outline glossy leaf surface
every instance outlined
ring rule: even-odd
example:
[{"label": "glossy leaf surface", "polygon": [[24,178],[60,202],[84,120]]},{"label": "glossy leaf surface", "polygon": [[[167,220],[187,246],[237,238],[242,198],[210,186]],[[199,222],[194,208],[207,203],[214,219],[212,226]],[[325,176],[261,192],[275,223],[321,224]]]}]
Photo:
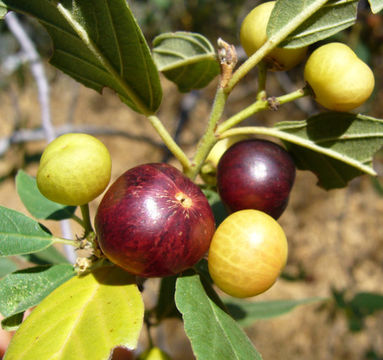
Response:
[{"label": "glossy leaf surface", "polygon": [[53,41],[54,52],[50,62],[55,66],[82,84],[99,92],[105,87],[111,88],[119,95],[122,100],[136,111],[147,114],[154,114],[159,107],[162,97],[162,91],[157,69],[152,59],[149,48],[139,27],[125,0],[90,0],[58,1],[36,0],[31,1],[19,0],[1,0],[0,5],[0,12],[6,7],[11,10],[33,16],[45,27]]},{"label": "glossy leaf surface", "polygon": [[234,320],[208,297],[198,275],[192,275],[181,277],[177,280],[176,289],[176,305],[183,316],[185,331],[190,340],[196,358],[200,360],[212,360],[212,353],[216,359],[227,360],[237,359],[246,360],[263,359],[257,351],[247,336]]},{"label": "glossy leaf surface", "polygon": [[141,295],[132,276],[116,267],[105,267],[81,277],[74,277],[60,286],[40,303],[22,324],[13,338],[6,354],[4,360],[20,359],[37,360],[47,359],[54,360],[76,360],[80,357],[84,359],[101,360],[108,359],[112,348],[121,345],[131,349],[136,347],[139,335],[142,327],[144,311]]}]

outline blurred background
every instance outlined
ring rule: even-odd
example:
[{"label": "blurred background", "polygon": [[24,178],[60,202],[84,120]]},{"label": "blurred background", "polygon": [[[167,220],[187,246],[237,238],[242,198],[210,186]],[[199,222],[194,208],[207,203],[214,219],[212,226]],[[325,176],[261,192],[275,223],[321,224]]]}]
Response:
[{"label": "blurred background", "polygon": [[[288,208],[279,220],[289,240],[289,260],[282,278],[267,292],[253,300],[299,299],[316,296],[329,297],[329,302],[300,307],[288,314],[274,319],[259,321],[246,330],[264,359],[288,359],[303,360],[346,359],[350,360],[383,359],[383,225],[383,151],[376,154],[375,167],[379,177],[362,176],[352,181],[347,188],[327,192],[316,186],[316,177],[308,172],[299,171]],[[159,138],[146,120],[129,109],[108,89],[101,95],[77,83],[48,64],[52,49],[50,40],[44,29],[33,19],[18,15],[17,19],[31,40],[41,59],[49,87],[50,114],[56,135],[66,132],[84,131],[99,137],[110,150],[113,160],[112,181],[126,170],[140,163],[166,161],[178,165],[162,146]],[[27,213],[16,193],[14,179],[19,168],[31,175],[36,174],[39,159],[47,141],[47,132],[42,130],[42,116],[37,84],[31,70],[31,63],[6,22],[0,23],[0,204],[22,212]],[[181,30],[198,32],[206,36],[215,47],[219,37],[236,46],[239,54],[243,56],[239,41],[239,27],[245,15],[261,1],[229,0],[193,0],[189,1],[151,0],[129,1],[129,3],[150,45],[153,38],[162,32]],[[187,153],[192,156],[194,147],[204,131],[217,84],[216,79],[205,89],[187,94],[180,94],[172,83],[163,78],[164,97],[159,116]],[[357,110],[374,117],[383,118],[383,14],[372,15],[367,1],[361,1],[357,24],[325,41],[341,41],[348,44],[374,71],[376,83],[375,91],[369,101]],[[247,120],[246,125],[270,125],[283,120],[301,120],[322,110],[311,99],[305,98],[296,102],[284,105],[277,111],[265,111]],[[156,342],[177,360],[193,359],[189,343],[178,320],[168,320],[155,333]],[[303,86],[303,64],[287,73],[269,73],[266,93],[270,96],[278,96]],[[224,116],[228,117],[253,102],[256,89],[256,71],[252,71],[235,90],[230,97]],[[146,302],[153,303],[156,295],[154,280],[153,289],[149,288],[146,294]],[[54,232],[60,233],[63,229],[59,224],[47,221],[46,225]],[[362,301],[355,301],[361,292],[373,295]],[[92,217],[101,197],[91,204]],[[68,230],[73,236],[80,230],[73,225]],[[310,46],[310,52],[318,45]]]}]

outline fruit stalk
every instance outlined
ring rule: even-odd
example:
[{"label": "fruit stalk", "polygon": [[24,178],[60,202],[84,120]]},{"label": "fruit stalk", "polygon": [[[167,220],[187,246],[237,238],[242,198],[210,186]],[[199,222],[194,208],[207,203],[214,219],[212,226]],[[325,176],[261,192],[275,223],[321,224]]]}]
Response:
[{"label": "fruit stalk", "polygon": [[[270,99],[259,99],[254,103],[249,106],[236,114],[222,123],[218,126],[216,132],[220,137],[226,131],[237,125],[244,120],[249,117],[260,111],[268,109],[270,106]],[[281,105],[295,100],[310,94],[309,88],[305,88],[299,89],[287,94],[277,97],[272,100],[274,104]]]},{"label": "fruit stalk", "polygon": [[218,122],[222,115],[227,98],[227,94],[225,92],[223,87],[219,86],[217,90],[215,99],[213,104],[208,123],[207,128],[197,147],[197,150],[194,157],[192,161],[192,166],[190,170],[184,173],[191,179],[194,180],[199,173],[204,162],[210,151],[214,145],[217,141],[215,133],[216,128]]},{"label": "fruit stalk", "polygon": [[80,206],[83,222],[82,226],[83,225],[85,232],[85,238],[89,233],[93,232],[93,230],[90,217],[89,205],[88,203]]},{"label": "fruit stalk", "polygon": [[181,164],[183,168],[184,173],[186,173],[191,169],[191,164],[189,159],[184,152],[180,147],[175,141],[166,129],[163,124],[157,116],[153,115],[147,117],[149,121],[161,138],[166,146],[173,155],[178,159]]}]

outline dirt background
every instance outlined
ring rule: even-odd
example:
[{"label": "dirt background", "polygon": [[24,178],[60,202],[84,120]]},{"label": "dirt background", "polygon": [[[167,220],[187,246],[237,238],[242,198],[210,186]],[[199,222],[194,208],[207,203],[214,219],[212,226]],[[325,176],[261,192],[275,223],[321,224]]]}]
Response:
[{"label": "dirt background", "polygon": [[[347,290],[347,297],[362,291],[382,293],[383,279],[383,229],[382,225],[383,201],[374,188],[369,177],[363,176],[353,181],[346,189],[334,190],[327,192],[317,187],[315,177],[311,173],[299,171],[288,208],[279,220],[289,240],[289,258],[286,270],[289,275],[297,275],[303,268],[304,276],[294,282],[282,278],[267,292],[253,300],[280,299],[298,299],[315,296],[331,298],[331,289]],[[383,314],[379,313],[367,318],[363,331],[353,333],[349,330],[346,315],[330,301],[325,307],[315,304],[299,307],[290,313],[274,319],[260,321],[246,330],[264,359],[326,360],[330,359],[365,360],[367,351],[372,350],[378,355],[383,356]],[[159,138],[146,120],[122,104],[114,94],[106,90],[102,96],[93,91],[77,85],[71,79],[47,66],[51,87],[51,101],[52,117],[56,128],[66,124],[74,129],[84,126],[105,143],[111,153],[113,161],[112,180],[131,167],[145,162],[162,161],[164,154]],[[0,137],[10,137],[14,131],[15,122],[23,129],[34,129],[40,127],[40,111],[35,84],[31,79],[26,79],[24,87],[10,83],[6,91],[0,92]],[[17,196],[14,181],[15,170],[22,168],[32,175],[36,175],[38,157],[46,145],[45,141],[29,141],[25,143],[12,145],[0,160],[0,204],[27,213]],[[215,87],[215,83],[200,93],[198,101],[189,113],[189,120],[183,129],[179,141],[188,154],[192,155],[194,146],[204,129]],[[185,336],[180,321],[170,320],[161,326],[154,336],[158,344],[176,359],[184,360],[193,359],[189,343]],[[303,119],[306,110],[315,111],[310,102],[305,101],[298,106],[290,104],[275,112],[268,111],[250,119],[247,124],[271,124],[279,120]],[[182,97],[168,81],[163,79],[165,95],[159,116],[173,133],[177,125]],[[236,90],[229,102],[225,116],[229,116],[251,101],[254,78],[252,73],[252,79]],[[383,99],[379,92],[365,110],[371,115],[383,117],[382,111],[378,106]],[[283,94],[281,78],[271,75],[269,95]],[[156,284],[154,280],[146,295],[147,302],[154,302]],[[60,233],[60,227],[55,222],[45,222],[54,233]],[[101,196],[90,205],[93,216]],[[80,231],[74,224],[73,235]],[[105,134],[114,130],[120,134]],[[178,166],[174,159],[169,161]]]}]

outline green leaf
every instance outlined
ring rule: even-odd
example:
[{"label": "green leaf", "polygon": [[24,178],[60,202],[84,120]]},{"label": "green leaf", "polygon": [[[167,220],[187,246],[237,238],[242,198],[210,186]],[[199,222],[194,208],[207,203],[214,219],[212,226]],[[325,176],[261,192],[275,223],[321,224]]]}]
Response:
[{"label": "green leaf", "polygon": [[383,8],[383,0],[369,0],[370,5],[373,13],[376,14],[382,10]]},{"label": "green leaf", "polygon": [[3,360],[18,360],[22,359],[35,360],[75,360],[81,359],[103,360],[108,359],[112,348],[119,346],[124,346],[130,349],[136,348],[143,322],[144,308],[141,295],[134,281],[134,277],[116,267],[102,267],[82,277],[74,277],[60,286],[41,302],[32,312],[22,324],[14,336]]},{"label": "green leaf", "polygon": [[51,201],[41,194],[37,186],[36,179],[26,173],[22,170],[19,170],[16,177],[16,188],[19,196],[24,205],[31,215],[38,219],[60,220],[72,218],[76,208],[75,206],[67,206]]},{"label": "green leaf", "polygon": [[62,264],[51,266],[40,266],[17,271],[4,277],[0,282],[0,312],[3,316],[8,317],[17,314],[37,305],[57,287],[75,275],[72,264]]},{"label": "green leaf", "polygon": [[375,312],[375,311],[379,311],[383,310],[383,295],[375,293],[363,292],[356,294],[350,302],[351,307],[364,315],[369,315]]},{"label": "green leaf", "polygon": [[0,258],[0,279],[4,277],[6,275],[16,270],[17,268],[17,266],[11,259],[7,258]]},{"label": "green leaf", "polygon": [[372,167],[374,154],[383,146],[383,120],[358,114],[329,112],[317,115],[302,121],[289,121],[277,123],[274,128],[278,130],[275,135],[281,138],[285,143],[288,149],[293,155],[297,165],[301,169],[313,171],[318,177],[320,186],[326,189],[339,188],[346,186],[348,182],[355,177],[364,174],[377,175]]},{"label": "green leaf", "polygon": [[21,256],[27,261],[34,264],[41,265],[49,265],[65,263],[69,263],[68,259],[60,252],[53,246],[51,246],[39,252],[38,252],[30,254],[25,254]]},{"label": "green leaf", "polygon": [[225,299],[224,302],[231,315],[235,318],[240,325],[246,327],[252,325],[256,320],[267,319],[283,315],[295,309],[298,306],[329,300],[325,298],[315,297],[313,298],[295,300],[277,300],[271,301],[253,302],[237,299]]},{"label": "green leaf", "polygon": [[228,212],[225,207],[220,198],[217,192],[209,189],[202,189],[203,192],[207,198],[210,205],[213,211],[214,216],[215,218],[216,226],[217,226],[228,216]]},{"label": "green leaf", "polygon": [[53,242],[53,237],[43,226],[34,220],[17,211],[0,206],[0,256],[5,256],[26,254],[40,251],[49,247]]},{"label": "green leaf", "polygon": [[153,40],[153,58],[159,70],[170,80],[176,84],[181,92],[188,92],[193,89],[203,88],[220,73],[220,68],[215,51],[208,39],[197,33],[185,32],[181,32],[165,33],[158,36]]},{"label": "green leaf", "polygon": [[[327,3],[306,20],[292,32],[286,38],[279,46],[289,48],[296,48],[306,46],[331,36],[353,25],[356,21],[358,0],[334,0]],[[289,26],[302,16],[308,9],[316,4],[322,2],[319,0],[298,0],[294,1],[284,0],[278,0],[273,10],[267,28],[267,34],[269,38],[285,27]]]},{"label": "green leaf", "polygon": [[31,1],[19,0],[3,0],[0,7],[5,5],[8,9],[36,17],[41,24],[45,27],[53,41],[54,52],[50,62],[55,66],[84,85],[94,89],[100,93],[105,86],[114,90],[124,102],[136,111],[149,115],[155,113],[161,103],[162,91],[158,72],[151,56],[149,48],[139,27],[125,0],[72,0],[58,1],[36,0]]},{"label": "green leaf", "polygon": [[23,320],[24,316],[24,312],[21,312],[3,319],[1,322],[1,326],[4,330],[9,331],[16,331],[19,327]]},{"label": "green leaf", "polygon": [[176,305],[183,316],[185,329],[186,333],[190,340],[194,353],[198,360],[211,360],[213,351],[215,359],[226,360],[238,359],[245,360],[263,359],[257,351],[247,336],[235,321],[225,312],[212,301],[206,294],[203,286],[198,275],[180,277],[177,281],[176,288]]}]

